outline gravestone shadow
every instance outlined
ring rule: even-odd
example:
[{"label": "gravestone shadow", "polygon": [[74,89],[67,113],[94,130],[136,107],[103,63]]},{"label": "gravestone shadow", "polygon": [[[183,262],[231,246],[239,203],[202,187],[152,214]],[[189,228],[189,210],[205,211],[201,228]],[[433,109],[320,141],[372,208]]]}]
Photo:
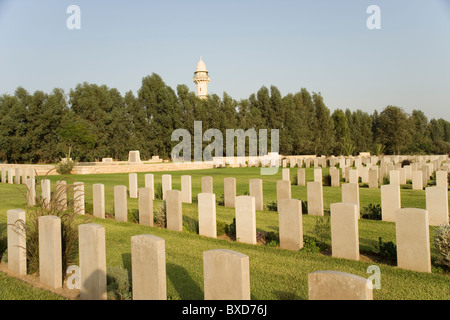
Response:
[{"label": "gravestone shadow", "polygon": [[189,274],[186,269],[181,266],[171,263],[166,263],[166,270],[167,276],[170,281],[177,292],[181,300],[203,300],[204,296],[202,288],[195,282]]}]

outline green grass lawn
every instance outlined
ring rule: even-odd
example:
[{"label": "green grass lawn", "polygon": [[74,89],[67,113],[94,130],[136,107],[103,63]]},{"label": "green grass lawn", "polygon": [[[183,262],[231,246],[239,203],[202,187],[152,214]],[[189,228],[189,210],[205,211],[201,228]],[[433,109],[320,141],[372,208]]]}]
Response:
[{"label": "green grass lawn", "polygon": [[[368,278],[367,267],[374,264],[381,268],[381,289],[374,289],[374,299],[450,299],[450,276],[434,266],[432,273],[423,273],[404,270],[385,263],[358,261],[334,258],[320,253],[284,250],[274,246],[250,245],[228,240],[206,238],[197,234],[193,231],[198,220],[197,205],[193,204],[183,204],[183,216],[185,231],[176,232],[156,227],[141,226],[133,222],[122,223],[109,219],[99,219],[92,217],[92,221],[105,226],[106,234],[107,266],[122,266],[131,271],[131,237],[140,234],[150,234],[164,238],[166,246],[167,293],[169,299],[203,299],[203,264],[202,255],[204,251],[214,249],[231,249],[248,255],[250,263],[251,299],[307,299],[307,273],[319,270],[333,270],[346,272]],[[192,193],[194,198],[201,190],[200,178],[207,175],[214,177],[214,192],[218,200],[223,193],[223,178],[236,177],[237,196],[248,193],[248,180],[252,178],[263,178],[264,204],[276,201],[276,181],[281,179],[281,170],[274,176],[260,176],[260,168],[222,168],[222,169],[164,172],[154,172],[155,186],[160,183],[162,174],[172,174],[172,189],[181,189],[181,175],[188,174],[192,176]],[[359,224],[360,252],[365,253],[377,253],[378,238],[382,236],[383,242],[391,241],[395,243],[395,223],[360,219]],[[128,186],[128,174],[87,175],[71,176],[69,178],[85,182],[85,194],[86,208],[92,207],[92,184],[97,183],[105,183],[106,213],[113,211],[113,186],[118,185]],[[19,190],[25,191],[25,187],[7,184],[0,184],[0,225],[6,225],[6,210],[17,208],[25,208],[26,200]],[[270,231],[278,233],[278,217],[277,212],[265,210],[256,212],[257,231]],[[407,189],[401,189],[402,207],[425,208],[425,192]],[[370,204],[380,204],[380,189],[360,188],[360,203],[362,208]],[[327,210],[331,203],[341,202],[341,189],[336,187],[324,187],[324,205]],[[303,234],[313,236],[318,217],[303,214]],[[234,208],[217,207],[217,220],[230,224],[234,217]],[[306,187],[292,185],[292,198],[306,200]],[[0,296],[3,299],[27,299],[25,294],[21,291],[14,295]],[[128,210],[138,209],[137,199],[128,199]],[[313,169],[306,169],[306,181],[313,181]],[[138,173],[138,187],[144,187],[144,173]],[[432,262],[436,257],[436,251],[431,243]],[[60,176],[49,176],[53,186]],[[430,242],[436,228],[430,227]],[[291,179],[296,173],[297,168],[291,168]],[[161,205],[161,200],[154,200],[154,207]],[[326,174],[328,170],[324,169],[322,174]],[[330,246],[330,239],[325,240]],[[38,186],[37,193],[41,192]]]}]

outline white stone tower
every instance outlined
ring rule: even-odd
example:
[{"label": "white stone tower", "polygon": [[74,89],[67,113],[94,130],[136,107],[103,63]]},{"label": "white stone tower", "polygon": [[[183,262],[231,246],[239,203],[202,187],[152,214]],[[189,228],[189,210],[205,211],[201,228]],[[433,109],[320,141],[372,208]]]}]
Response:
[{"label": "white stone tower", "polygon": [[210,81],[210,78],[204,62],[203,61],[201,57],[200,56],[200,61],[198,62],[196,70],[194,74],[193,80],[197,87],[197,96],[202,99],[206,99],[207,95],[207,86]]}]

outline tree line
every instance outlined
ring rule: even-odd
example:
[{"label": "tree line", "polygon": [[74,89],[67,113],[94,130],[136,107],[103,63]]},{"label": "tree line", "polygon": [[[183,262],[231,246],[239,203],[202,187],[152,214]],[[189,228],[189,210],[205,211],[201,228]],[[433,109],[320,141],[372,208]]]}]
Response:
[{"label": "tree line", "polygon": [[[0,98],[0,160],[10,163],[54,163],[67,156],[82,161],[98,161],[105,157],[127,161],[129,150],[140,150],[141,158],[148,159],[157,154],[162,158],[169,158],[173,147],[180,142],[171,140],[171,134],[175,129],[184,128],[194,135],[194,121],[202,121],[203,132],[210,128],[219,129],[225,137],[226,129],[279,129],[279,153],[285,155],[356,155],[360,152],[370,152],[374,154],[450,154],[450,123],[443,119],[428,119],[422,111],[416,109],[409,115],[398,106],[387,106],[381,112],[375,111],[372,115],[366,112],[337,109],[332,112],[327,108],[320,93],[310,93],[303,87],[299,92],[282,95],[276,86],[262,87],[246,99],[236,100],[224,92],[222,97],[215,94],[209,95],[207,99],[200,99],[184,85],[178,85],[175,91],[165,83],[158,74],[143,77],[142,84],[136,95],[130,90],[123,97],[117,89],[101,85],[85,83],[79,84],[67,94],[61,89],[56,88],[50,93],[35,91],[32,95],[20,86],[13,95],[3,94]],[[205,147],[211,142],[204,142]]]}]

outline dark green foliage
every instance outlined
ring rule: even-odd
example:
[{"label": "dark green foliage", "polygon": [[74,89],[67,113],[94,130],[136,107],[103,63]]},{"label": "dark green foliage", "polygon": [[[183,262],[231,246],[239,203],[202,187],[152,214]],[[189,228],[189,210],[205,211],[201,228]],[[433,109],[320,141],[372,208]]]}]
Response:
[{"label": "dark green foliage", "polygon": [[191,233],[198,234],[199,232],[199,224],[198,220],[193,219],[189,217],[185,216],[184,218],[183,216],[183,231],[185,231]]},{"label": "dark green foliage", "polygon": [[220,235],[226,234],[227,228],[228,225],[223,221],[217,220],[216,224],[217,236],[222,236]]},{"label": "dark green foliage", "polygon": [[370,204],[368,206],[361,209],[361,218],[365,219],[374,220],[382,220],[382,216],[381,205],[377,204],[376,205]]},{"label": "dark green foliage", "polygon": [[226,226],[226,231],[225,231],[228,236],[232,238],[236,237],[236,223],[235,218],[233,218],[233,222],[230,224]]},{"label": "dark green foliage", "polygon": [[6,224],[2,224],[1,226],[0,224],[0,261],[3,261],[3,258],[7,250],[7,231]]},{"label": "dark green foliage", "polygon": [[331,175],[327,174],[328,175],[324,175],[322,178],[323,186],[331,186]]},{"label": "dark green foliage", "polygon": [[[193,136],[194,121],[202,121],[202,133],[209,129],[218,129],[225,138],[227,129],[254,129],[259,135],[259,129],[279,129],[279,152],[284,155],[314,154],[319,155],[352,155],[365,151],[372,151],[376,154],[441,154],[450,153],[450,122],[443,119],[427,119],[423,112],[414,109],[410,116],[400,108],[390,105],[379,113],[375,110],[372,115],[360,110],[353,111],[336,109],[331,113],[319,92],[309,92],[303,87],[299,92],[282,95],[276,86],[262,87],[248,98],[237,101],[224,92],[223,97],[213,94],[201,100],[185,85],[178,85],[176,91],[164,83],[160,76],[154,73],[144,77],[136,95],[130,90],[122,96],[117,89],[95,84],[80,83],[66,95],[62,89],[55,89],[48,94],[38,90],[32,94],[19,86],[13,95],[4,94],[0,96],[0,159],[12,163],[55,163],[71,154],[80,161],[95,161],[105,157],[112,157],[116,160],[127,160],[128,150],[140,150],[143,160],[157,154],[162,158],[170,158],[172,149],[179,142],[171,140],[171,133],[176,129],[185,129]],[[272,140],[268,131],[268,143],[266,151],[270,151]],[[202,148],[206,147],[211,141],[203,141]],[[249,150],[247,142],[245,149],[247,155]],[[195,142],[191,138],[191,147]]]},{"label": "dark green foliage", "polygon": [[308,202],[306,201],[301,201],[302,210],[302,214],[308,214]]},{"label": "dark green foliage", "polygon": [[383,242],[381,237],[379,237],[379,239],[378,252],[381,257],[385,259],[392,264],[396,264],[397,260],[397,249],[395,244],[391,241],[387,242]]},{"label": "dark green foliage", "polygon": [[404,159],[406,160],[403,160],[401,164],[402,168],[405,166],[410,165],[411,164],[410,160]]},{"label": "dark green foliage", "polygon": [[224,194],[221,194],[217,200],[216,199],[217,205],[222,206],[224,206]]},{"label": "dark green foliage", "polygon": [[108,300],[131,300],[132,298],[131,281],[131,277],[127,269],[119,266],[113,266],[107,268],[107,296]]},{"label": "dark green foliage", "polygon": [[303,238],[303,247],[301,250],[306,252],[313,253],[319,253],[321,250],[321,248],[318,242],[314,237],[306,235],[304,235]]},{"label": "dark green foliage", "polygon": [[265,205],[266,209],[270,211],[277,211],[277,201],[274,201],[270,202],[266,204]]},{"label": "dark green foliage", "polygon": [[137,209],[128,209],[127,214],[127,218],[128,222],[137,223],[139,223],[139,210]]}]

